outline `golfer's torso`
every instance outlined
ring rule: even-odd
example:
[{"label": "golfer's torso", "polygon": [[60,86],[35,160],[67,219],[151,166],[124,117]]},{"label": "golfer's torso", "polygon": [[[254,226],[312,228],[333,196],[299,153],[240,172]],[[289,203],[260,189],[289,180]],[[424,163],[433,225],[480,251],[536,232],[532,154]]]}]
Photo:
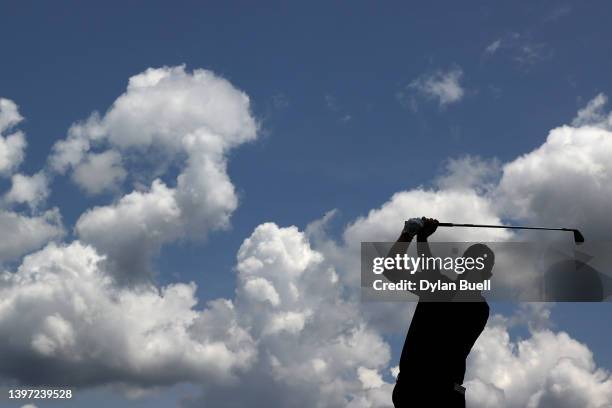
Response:
[{"label": "golfer's torso", "polygon": [[400,372],[402,381],[417,384],[433,381],[449,386],[462,383],[465,372],[465,362],[472,346],[484,328],[489,314],[489,308],[486,302],[468,302],[462,303],[440,302],[419,302],[415,311],[404,345],[400,361]]}]

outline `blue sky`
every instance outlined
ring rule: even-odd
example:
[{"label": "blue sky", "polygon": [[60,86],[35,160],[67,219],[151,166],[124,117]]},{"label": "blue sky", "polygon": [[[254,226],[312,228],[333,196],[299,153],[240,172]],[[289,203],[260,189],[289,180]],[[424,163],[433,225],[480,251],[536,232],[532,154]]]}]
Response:
[{"label": "blue sky", "polygon": [[[436,1],[416,6],[398,2],[375,5],[369,2],[299,4],[236,2],[199,4],[195,3],[143,2],[84,4],[79,2],[2,4],[0,8],[0,42],[4,57],[0,69],[0,97],[14,101],[25,120],[17,127],[27,135],[28,147],[19,171],[31,175],[44,167],[56,141],[65,138],[71,125],[98,110],[102,115],[126,89],[128,79],[148,69],[184,65],[187,71],[206,68],[249,96],[251,113],[259,125],[257,137],[227,152],[227,173],[236,190],[238,205],[231,215],[230,229],[211,231],[206,239],[180,239],[163,245],[153,264],[157,284],[196,281],[199,306],[219,297],[233,299],[236,286],[236,255],[244,240],[263,222],[273,222],[282,227],[296,225],[300,230],[332,209],[339,210],[329,227],[330,236],[339,243],[346,226],[389,201],[394,193],[420,187],[435,188],[435,178],[444,172],[446,160],[471,155],[507,163],[543,145],[550,130],[568,123],[598,94],[612,94],[612,54],[607,39],[612,37],[607,17],[612,10],[608,2],[474,2],[469,4]],[[564,305],[552,308],[552,326],[589,345],[598,366],[611,371],[609,305]],[[66,231],[65,242],[79,238],[72,228],[86,209],[109,204],[131,191],[129,185],[90,197],[68,177],[53,177],[45,208],[59,207]],[[170,406],[189,389],[198,394],[198,385],[180,385],[159,391],[163,395],[131,401],[113,389],[80,391],[87,406],[105,406],[112,399],[115,406]],[[454,72],[462,94],[448,103],[426,91],[423,84]],[[392,360],[396,360],[403,340],[403,333],[382,335],[391,344]],[[496,304],[493,311],[510,315],[516,307]],[[174,167],[162,178],[170,184],[179,171]],[[3,192],[11,187],[10,176],[0,180]],[[509,329],[514,336],[530,336],[524,329]],[[12,259],[5,264],[14,267],[20,260]]]}]

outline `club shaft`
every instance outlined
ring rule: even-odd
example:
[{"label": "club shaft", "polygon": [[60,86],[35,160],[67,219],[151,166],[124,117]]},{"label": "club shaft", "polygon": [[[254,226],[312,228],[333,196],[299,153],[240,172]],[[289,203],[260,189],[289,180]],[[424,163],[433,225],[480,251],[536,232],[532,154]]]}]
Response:
[{"label": "club shaft", "polygon": [[442,222],[438,224],[438,226],[447,227],[472,227],[489,228],[512,229],[517,229],[540,230],[546,230],[569,231],[574,231],[574,229],[564,228],[553,228],[537,227],[515,226],[490,225],[484,224],[468,224],[446,223],[442,223]]}]

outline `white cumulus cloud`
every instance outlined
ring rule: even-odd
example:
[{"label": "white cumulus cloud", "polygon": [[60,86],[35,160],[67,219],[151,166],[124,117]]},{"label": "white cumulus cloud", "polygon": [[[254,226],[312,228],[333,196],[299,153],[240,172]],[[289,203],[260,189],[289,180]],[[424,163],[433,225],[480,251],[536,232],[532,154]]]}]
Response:
[{"label": "white cumulus cloud", "polygon": [[111,382],[145,386],[172,384],[182,381],[201,381],[224,382],[231,381],[236,372],[248,368],[253,362],[255,351],[253,341],[247,332],[237,324],[234,306],[229,300],[211,301],[205,310],[196,310],[195,285],[179,283],[159,288],[144,285],[132,291],[118,286],[101,267],[102,257],[92,248],[76,241],[69,245],[50,244],[40,251],[27,256],[16,272],[3,272],[0,276],[0,333],[11,333],[0,347],[3,362],[0,373],[28,384],[89,385]]},{"label": "white cumulus cloud", "polygon": [[75,166],[72,176],[73,180],[89,194],[97,194],[107,189],[111,189],[115,186],[120,185],[126,176],[126,172],[122,166],[120,153],[111,150],[100,153],[88,153],[84,159],[79,164]]},{"label": "white cumulus cloud", "polygon": [[135,191],[122,197],[115,205],[96,207],[87,211],[78,219],[75,229],[79,236],[85,241],[91,243],[108,255],[109,268],[120,279],[133,282],[147,280],[150,276],[150,267],[149,262],[161,245],[179,237],[182,231],[180,221],[181,212],[176,200],[176,191],[168,187],[159,180],[155,180],[149,191],[141,192]]},{"label": "white cumulus cloud", "polygon": [[441,107],[460,101],[464,97],[465,91],[460,82],[464,72],[457,66],[446,71],[440,70],[430,74],[425,74],[417,78],[410,83],[408,87],[413,89],[429,99],[436,100]]},{"label": "white cumulus cloud", "polygon": [[32,208],[36,208],[46,200],[50,192],[48,184],[49,182],[45,172],[39,172],[31,176],[20,174],[14,174],[12,177],[12,185],[10,190],[4,196],[5,200],[10,203],[23,203],[27,204]]},{"label": "white cumulus cloud", "polygon": [[[361,316],[355,302],[343,300],[342,288],[322,254],[314,250],[306,235],[294,227],[282,228],[272,223],[259,225],[239,249],[237,265],[238,285],[235,304],[242,323],[258,341],[259,359],[252,369],[239,376],[239,382],[233,387],[205,387],[201,399],[185,405],[225,407],[240,406],[257,398],[259,405],[278,407],[284,406],[305,407],[391,407],[391,385],[383,381],[379,373],[389,364],[390,348]],[[270,293],[272,287],[278,301],[270,302],[271,296],[252,296],[251,285],[255,280]]]},{"label": "white cumulus cloud", "polygon": [[61,238],[64,234],[64,230],[59,212],[56,208],[45,212],[37,216],[30,217],[14,212],[4,210],[0,210],[0,229],[6,238],[0,241],[0,260],[10,260],[28,253],[45,245],[48,241]]},{"label": "white cumulus cloud", "polygon": [[[49,159],[50,167],[60,174],[70,170],[74,181],[92,195],[110,189],[119,190],[125,180],[131,180],[142,187],[109,204],[86,211],[77,222],[76,230],[82,240],[92,244],[106,255],[116,274],[125,274],[128,281],[144,279],[150,274],[150,260],[163,244],[184,237],[204,238],[210,231],[228,228],[231,215],[239,203],[235,189],[227,173],[227,154],[229,150],[256,137],[257,124],[250,111],[250,102],[248,96],[212,72],[200,69],[189,72],[183,66],[149,69],[130,78],[126,91],[119,96],[104,115],[93,113],[87,120],[73,124],[66,139],[57,142]],[[165,168],[180,168],[175,180],[156,173],[159,160],[171,163]],[[136,167],[146,170],[128,172]]]},{"label": "white cumulus cloud", "polygon": [[23,117],[19,114],[17,105],[11,100],[4,98],[0,98],[0,173],[5,175],[10,173],[20,165],[24,158],[26,145],[26,139],[22,131],[16,131],[6,135],[14,126],[22,121]]},{"label": "white cumulus cloud", "polygon": [[596,367],[592,353],[587,346],[570,337],[567,333],[544,329],[532,330],[528,338],[512,341],[506,324],[489,324],[475,345],[469,358],[465,385],[468,389],[467,396],[468,404],[476,408],[499,406],[509,408],[527,407],[532,408],[551,408],[580,407],[597,408],[609,406],[612,402],[612,379],[609,372]]},{"label": "white cumulus cloud", "polygon": [[607,104],[608,98],[605,94],[601,93],[593,98],[586,106],[578,111],[576,116],[572,122],[572,126],[577,127],[586,126],[590,126],[602,128],[609,130],[612,130],[612,113],[605,112],[605,105]]},{"label": "white cumulus cloud", "polygon": [[538,225],[551,226],[566,226],[584,229],[592,240],[607,236],[611,226],[608,215],[612,210],[612,191],[609,187],[612,180],[612,166],[609,159],[612,154],[612,133],[602,128],[587,126],[578,127],[568,126],[561,126],[550,131],[545,143],[538,148],[504,165],[502,177],[497,192],[499,205],[506,214]]}]

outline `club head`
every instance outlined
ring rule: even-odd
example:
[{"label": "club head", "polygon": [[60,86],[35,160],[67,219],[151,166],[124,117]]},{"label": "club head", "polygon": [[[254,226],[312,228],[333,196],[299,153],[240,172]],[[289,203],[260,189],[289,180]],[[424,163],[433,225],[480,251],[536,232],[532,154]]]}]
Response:
[{"label": "club head", "polygon": [[575,229],[573,230],[574,240],[576,244],[584,243],[584,237],[579,230]]}]

